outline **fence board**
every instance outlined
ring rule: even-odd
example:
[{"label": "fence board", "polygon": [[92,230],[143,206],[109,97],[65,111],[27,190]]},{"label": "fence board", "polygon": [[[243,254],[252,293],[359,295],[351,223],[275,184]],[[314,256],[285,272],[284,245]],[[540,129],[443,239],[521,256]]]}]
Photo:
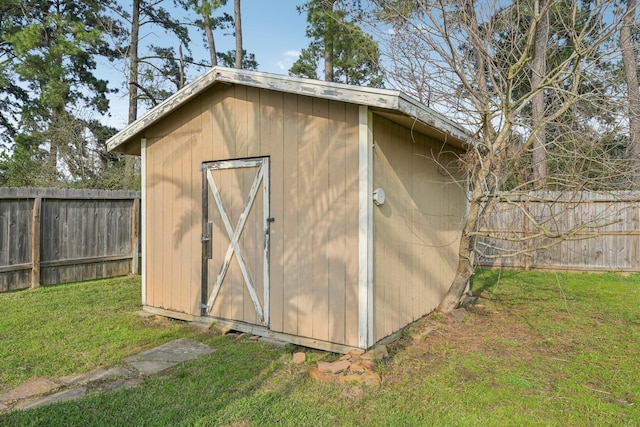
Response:
[{"label": "fence board", "polygon": [[[535,194],[500,202],[481,230],[490,231],[504,237],[514,237],[531,236],[535,231],[525,218],[519,206],[526,205],[535,218],[551,230],[565,233],[576,227],[585,226],[576,233],[574,240],[568,240],[545,250],[530,254],[514,256],[499,256],[506,253],[514,253],[527,249],[527,244],[522,241],[507,241],[496,239],[480,239],[480,248],[484,249],[483,255],[479,260],[479,265],[488,266],[505,266],[519,268],[596,271],[640,271],[639,251],[640,219],[640,192],[599,193],[590,192],[578,193],[570,193],[549,192]],[[549,238],[539,238],[531,243],[533,247],[551,242]]]},{"label": "fence board", "polygon": [[[37,280],[34,286],[83,280],[127,274],[131,271],[135,245],[133,230],[140,226],[135,222],[140,220],[139,209],[134,209],[134,204],[139,203],[140,194],[132,191],[124,191],[24,188],[0,188],[0,292],[32,286],[32,279]],[[39,198],[39,228],[34,236],[34,200]],[[38,239],[39,249],[33,246],[32,237]]]}]

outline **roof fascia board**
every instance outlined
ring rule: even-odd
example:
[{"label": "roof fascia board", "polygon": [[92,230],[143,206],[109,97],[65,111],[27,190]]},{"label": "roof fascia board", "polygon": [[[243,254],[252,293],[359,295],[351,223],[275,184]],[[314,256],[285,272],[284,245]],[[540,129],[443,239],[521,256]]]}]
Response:
[{"label": "roof fascia board", "polygon": [[399,91],[395,90],[352,86],[340,83],[328,82],[267,73],[220,67],[214,67],[135,121],[107,141],[107,149],[112,150],[128,141],[172,111],[210,87],[215,82],[242,85],[350,103],[401,112],[416,119],[446,135],[450,135],[462,141],[468,140],[469,134],[442,115],[420,104]]},{"label": "roof fascia board", "polygon": [[467,145],[471,135],[465,130],[443,115],[434,110],[427,108],[416,101],[402,93],[399,93],[398,110],[407,115],[414,118],[440,132],[446,136],[449,135],[459,140]]},{"label": "roof fascia board", "polygon": [[331,82],[258,72],[248,72],[244,70],[221,68],[217,77],[218,81],[281,91],[289,93],[328,99],[380,108],[397,109],[400,92],[394,90],[354,86],[341,83]]},{"label": "roof fascia board", "polygon": [[197,95],[209,87],[217,79],[217,75],[213,72],[215,68],[204,74],[183,88],[149,111],[141,117],[123,129],[107,141],[107,150],[110,151],[127,141],[184,103]]}]

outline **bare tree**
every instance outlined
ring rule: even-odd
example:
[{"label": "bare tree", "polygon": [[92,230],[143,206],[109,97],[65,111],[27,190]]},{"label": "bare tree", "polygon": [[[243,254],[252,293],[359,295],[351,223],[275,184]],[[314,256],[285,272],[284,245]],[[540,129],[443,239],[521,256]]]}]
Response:
[{"label": "bare tree", "polygon": [[[533,17],[539,17],[534,34],[534,46],[532,64],[531,88],[536,88],[541,86],[547,71],[547,53],[549,33],[549,8],[552,2],[551,0],[535,0]],[[532,158],[534,179],[539,181],[541,186],[545,186],[547,173],[546,152],[546,128],[541,126],[532,143]],[[543,90],[539,90],[533,97],[531,118],[533,123],[538,123],[544,120],[545,110],[545,94]]]},{"label": "bare tree", "polygon": [[139,62],[140,62],[138,53],[139,43],[140,21],[140,0],[133,0],[132,4],[131,23],[130,41],[129,48],[129,103],[128,122],[129,124],[135,121],[138,115],[138,86]]},{"label": "bare tree", "polygon": [[[402,89],[462,122],[470,130],[469,149],[459,160],[468,180],[468,213],[464,219],[459,242],[457,271],[448,291],[437,309],[446,313],[458,306],[479,258],[501,248],[491,242],[499,240],[525,243],[496,256],[532,253],[570,239],[585,238],[577,232],[597,224],[576,224],[569,230],[559,231],[548,218],[528,203],[520,203],[516,200],[546,199],[545,193],[531,193],[531,190],[562,190],[562,200],[571,199],[570,192],[586,189],[610,188],[626,172],[615,169],[616,164],[602,155],[601,136],[610,129],[594,115],[606,111],[611,100],[599,66],[616,56],[605,49],[618,29],[614,6],[609,2],[596,1],[583,8],[576,2],[562,2],[562,8],[549,8],[555,2],[536,0],[516,0],[506,5],[502,2],[474,2],[470,0],[375,1],[378,6],[377,14],[385,23],[383,36],[388,33],[388,51],[393,67],[388,74]],[[499,202],[511,203],[527,220],[531,231],[528,235],[496,234],[486,228],[486,222]],[[554,13],[553,20],[563,34],[562,56],[545,70],[545,53],[548,43],[550,13]],[[538,143],[554,148],[553,170],[532,172],[531,151]]]},{"label": "bare tree", "polygon": [[[638,83],[638,63],[636,45],[632,31],[636,23],[637,0],[626,0],[626,10],[622,18],[619,43],[621,48],[624,72],[627,89],[628,110],[630,138],[627,149],[627,157],[637,164],[640,160],[640,91]],[[636,174],[632,178],[635,183],[640,185],[640,175]]]}]

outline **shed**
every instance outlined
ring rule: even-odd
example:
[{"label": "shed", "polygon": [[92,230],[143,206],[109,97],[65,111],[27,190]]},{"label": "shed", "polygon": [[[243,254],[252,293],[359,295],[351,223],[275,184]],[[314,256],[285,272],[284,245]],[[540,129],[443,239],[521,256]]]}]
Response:
[{"label": "shed", "polygon": [[436,308],[455,275],[460,232],[466,208],[465,187],[455,165],[457,155],[464,151],[466,132],[444,116],[398,91],[351,86],[266,73],[215,67],[109,139],[107,146],[112,151],[142,156],[142,303],[146,311],[183,320],[213,322],[231,328],[314,348],[343,352],[356,348],[366,349]]}]

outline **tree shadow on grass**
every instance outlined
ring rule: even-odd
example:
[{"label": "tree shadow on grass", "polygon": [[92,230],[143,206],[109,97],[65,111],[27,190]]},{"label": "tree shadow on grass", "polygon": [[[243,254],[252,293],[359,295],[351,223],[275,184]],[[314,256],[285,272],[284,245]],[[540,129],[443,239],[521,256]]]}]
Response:
[{"label": "tree shadow on grass", "polygon": [[216,350],[211,354],[189,362],[183,363],[146,379],[135,388],[93,394],[79,400],[60,403],[25,411],[14,411],[0,415],[0,426],[33,426],[76,425],[90,426],[171,425],[228,425],[235,421],[239,413],[251,419],[259,415],[256,411],[266,410],[270,400],[287,400],[298,384],[307,379],[303,369],[287,376],[282,374],[284,362],[291,357],[288,351],[257,343],[236,340],[228,337],[214,337],[209,342]]}]

